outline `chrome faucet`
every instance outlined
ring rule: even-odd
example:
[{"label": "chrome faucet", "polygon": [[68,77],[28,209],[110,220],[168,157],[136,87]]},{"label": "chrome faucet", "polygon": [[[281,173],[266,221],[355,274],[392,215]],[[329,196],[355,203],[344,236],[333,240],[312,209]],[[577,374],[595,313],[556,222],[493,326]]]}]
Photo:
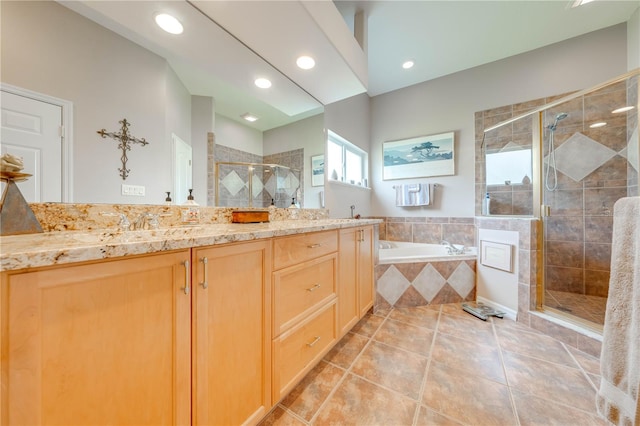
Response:
[{"label": "chrome faucet", "polygon": [[350,207],[351,213],[351,217],[353,220],[354,216],[354,211],[356,207],[355,205],[351,205]]},{"label": "chrome faucet", "polygon": [[147,229],[154,230],[159,228],[158,214],[155,214],[147,212],[141,214],[135,221],[133,226],[135,230],[142,230]]},{"label": "chrome faucet", "polygon": [[131,223],[130,222],[124,213],[119,213],[101,212],[100,214],[104,216],[117,217],[119,217],[119,221],[117,225],[120,231],[129,231],[131,227]]},{"label": "chrome faucet", "polygon": [[454,245],[445,240],[442,240],[441,244],[445,246],[447,250],[448,254],[452,255],[453,254],[464,254],[465,249],[464,245]]}]

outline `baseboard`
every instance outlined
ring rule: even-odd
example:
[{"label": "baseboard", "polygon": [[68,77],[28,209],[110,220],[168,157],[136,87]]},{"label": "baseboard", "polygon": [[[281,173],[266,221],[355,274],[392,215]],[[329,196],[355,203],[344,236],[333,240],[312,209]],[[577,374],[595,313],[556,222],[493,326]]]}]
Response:
[{"label": "baseboard", "polygon": [[495,302],[489,300],[482,297],[478,296],[477,301],[505,313],[505,317],[514,321],[516,321],[517,311],[513,310]]}]

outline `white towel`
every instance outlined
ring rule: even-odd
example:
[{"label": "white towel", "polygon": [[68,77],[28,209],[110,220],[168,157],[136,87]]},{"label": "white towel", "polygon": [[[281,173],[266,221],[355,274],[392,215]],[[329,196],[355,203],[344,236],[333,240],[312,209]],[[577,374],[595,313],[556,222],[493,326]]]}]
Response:
[{"label": "white towel", "polygon": [[640,425],[640,197],[627,197],[617,201],[614,206],[613,238],[610,282],[603,333],[602,353],[600,358],[601,370],[601,383],[596,399],[598,413],[615,425]]},{"label": "white towel", "polygon": [[397,185],[394,187],[396,191],[396,206],[425,206],[430,204],[430,184],[407,184]]}]

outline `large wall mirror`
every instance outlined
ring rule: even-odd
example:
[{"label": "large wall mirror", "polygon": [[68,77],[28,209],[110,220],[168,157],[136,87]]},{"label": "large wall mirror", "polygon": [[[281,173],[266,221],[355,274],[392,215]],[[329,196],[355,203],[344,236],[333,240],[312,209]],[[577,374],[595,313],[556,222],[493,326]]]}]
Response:
[{"label": "large wall mirror", "polygon": [[[233,37],[189,2],[128,1],[124,2],[62,1],[1,1],[3,95],[17,88],[27,97],[45,95],[44,103],[61,104],[69,127],[63,130],[59,159],[44,154],[35,160],[58,162],[67,185],[62,184],[59,196],[44,196],[40,201],[70,201],[78,203],[162,204],[168,191],[174,192],[174,140],[179,139],[191,147],[194,196],[202,206],[212,199],[213,154],[217,148],[251,153],[263,158],[277,158],[277,153],[304,150],[304,207],[319,207],[320,188],[311,187],[310,157],[324,153],[323,105]],[[125,117],[132,136],[149,141],[148,145],[132,145],[127,154],[128,177],[124,181],[118,169],[123,166],[117,140],[101,138],[97,131],[118,132]],[[170,12],[183,23],[184,33],[179,35],[168,34],[155,25],[153,17],[160,12]],[[272,80],[272,88],[266,91],[252,85],[258,76]],[[144,188],[144,194],[124,195],[123,184]],[[246,112],[260,118],[252,124],[239,118]],[[51,179],[41,178],[36,184],[41,186]],[[185,200],[173,200],[179,205]]]}]

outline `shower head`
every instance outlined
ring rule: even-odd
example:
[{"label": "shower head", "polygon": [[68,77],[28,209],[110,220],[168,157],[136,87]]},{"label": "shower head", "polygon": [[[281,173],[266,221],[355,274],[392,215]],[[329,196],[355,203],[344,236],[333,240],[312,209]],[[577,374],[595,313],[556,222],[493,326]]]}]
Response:
[{"label": "shower head", "polygon": [[568,117],[568,114],[563,112],[556,115],[555,120],[553,124],[547,126],[547,128],[551,130],[551,131],[555,131],[557,127],[558,122]]}]

